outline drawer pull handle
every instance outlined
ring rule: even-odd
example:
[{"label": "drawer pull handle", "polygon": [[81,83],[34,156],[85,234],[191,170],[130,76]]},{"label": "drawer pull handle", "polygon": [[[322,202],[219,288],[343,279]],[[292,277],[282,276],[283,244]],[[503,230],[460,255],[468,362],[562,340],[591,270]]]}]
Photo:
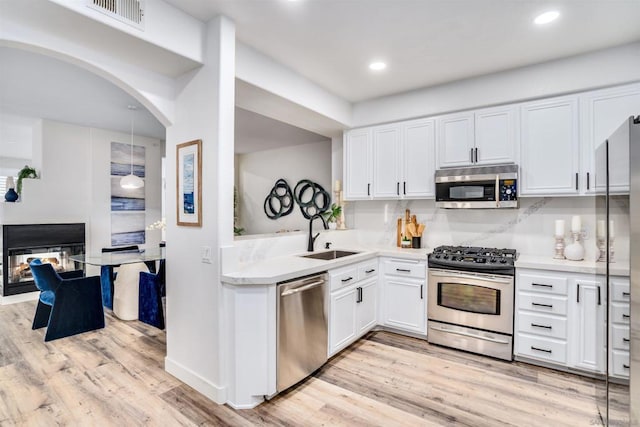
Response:
[{"label": "drawer pull handle", "polygon": [[549,308],[553,308],[553,305],[551,304],[547,304],[532,302],[532,306],[537,306]]},{"label": "drawer pull handle", "polygon": [[625,364],[623,364],[623,368],[625,369],[629,369],[631,367],[629,365]]},{"label": "drawer pull handle", "polygon": [[532,323],[531,322],[531,326],[534,327],[547,329],[551,330],[552,328],[552,326],[543,325]]},{"label": "drawer pull handle", "polygon": [[630,315],[626,314],[622,314],[623,319],[629,319],[630,317]]},{"label": "drawer pull handle", "polygon": [[349,278],[341,279],[341,282],[345,283],[350,281],[353,280],[353,277],[347,277]]},{"label": "drawer pull handle", "polygon": [[622,296],[624,297],[628,297],[630,296],[630,292],[622,292]]},{"label": "drawer pull handle", "polygon": [[536,348],[538,347],[531,346],[531,349],[537,351],[539,351],[551,354],[552,352],[552,350],[548,349]]},{"label": "drawer pull handle", "polygon": [[409,269],[404,269],[396,268],[396,271],[399,272],[409,273],[412,271]]},{"label": "drawer pull handle", "polygon": [[628,342],[626,343],[630,342],[630,339],[629,338],[622,338],[623,342]]},{"label": "drawer pull handle", "polygon": [[549,288],[553,288],[553,285],[545,284],[536,283],[532,283],[532,286],[545,287]]},{"label": "drawer pull handle", "polygon": [[365,273],[369,274],[374,272],[377,270],[373,269],[369,269],[371,270],[366,270]]}]

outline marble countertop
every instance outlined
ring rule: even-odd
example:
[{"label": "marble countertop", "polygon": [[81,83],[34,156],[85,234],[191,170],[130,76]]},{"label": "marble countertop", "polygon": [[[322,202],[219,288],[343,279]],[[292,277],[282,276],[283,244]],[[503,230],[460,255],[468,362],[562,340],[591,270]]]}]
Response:
[{"label": "marble countertop", "polygon": [[[335,249],[358,252],[357,254],[333,260],[323,260],[304,258],[308,253],[304,252],[297,254],[275,257],[245,264],[236,271],[222,275],[222,282],[233,285],[258,285],[273,284],[333,269],[377,257],[392,257],[422,261],[426,261],[430,249],[426,248],[418,249],[405,249],[394,247],[341,247]],[[555,259],[551,257],[520,254],[515,264],[515,268],[561,271],[589,274],[605,274],[605,264],[591,260],[575,261]],[[610,264],[610,271],[612,275],[629,276],[629,262],[622,260]],[[324,252],[320,250],[314,253]]]},{"label": "marble countertop", "polygon": [[[523,268],[547,270],[562,271],[590,274],[605,274],[606,264],[602,262],[597,262],[592,260],[574,261],[563,259],[555,259],[551,257],[526,255],[520,254],[515,264],[515,268]],[[610,264],[610,274],[614,275],[625,276],[629,276],[629,262],[623,260]]]},{"label": "marble countertop", "polygon": [[[359,253],[334,260],[323,260],[304,258],[307,252],[291,255],[270,258],[263,260],[246,264],[237,271],[222,275],[222,282],[233,285],[247,285],[272,284],[300,277],[333,269],[380,256],[417,260],[427,260],[428,249],[375,248],[366,248],[350,247],[348,248],[336,248],[336,250],[354,251]],[[315,251],[319,253],[324,251]]]}]

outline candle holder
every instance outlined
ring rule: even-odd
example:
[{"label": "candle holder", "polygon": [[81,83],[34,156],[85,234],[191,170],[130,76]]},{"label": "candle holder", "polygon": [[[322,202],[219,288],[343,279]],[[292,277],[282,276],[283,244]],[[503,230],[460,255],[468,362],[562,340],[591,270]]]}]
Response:
[{"label": "candle holder", "polygon": [[615,262],[614,259],[614,239],[615,241],[614,237],[611,237],[610,235],[609,240],[610,245],[609,250],[609,263],[611,263]]},{"label": "candle holder", "polygon": [[573,232],[572,230],[573,242],[565,247],[564,251],[564,255],[566,259],[576,261],[580,261],[584,259],[584,248],[580,242],[580,232]]},{"label": "candle holder", "polygon": [[342,201],[340,196],[341,192],[342,191],[334,191],[335,195],[335,199],[337,203],[337,205],[341,207],[341,211],[340,215],[337,220],[337,229],[340,230],[346,230],[345,211],[346,202]]},{"label": "candle holder", "polygon": [[599,236],[597,238],[597,247],[599,251],[599,255],[597,261],[598,262],[606,262],[606,241],[605,237]]},{"label": "candle holder", "polygon": [[565,259],[564,253],[565,245],[565,241],[564,236],[555,236],[556,243],[555,244],[555,254],[554,259]]}]

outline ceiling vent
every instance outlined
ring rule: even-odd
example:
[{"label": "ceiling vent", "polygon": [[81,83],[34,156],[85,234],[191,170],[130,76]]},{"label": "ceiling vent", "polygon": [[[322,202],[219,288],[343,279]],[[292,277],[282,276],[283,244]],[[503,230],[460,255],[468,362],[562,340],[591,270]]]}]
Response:
[{"label": "ceiling vent", "polygon": [[114,18],[120,21],[133,26],[141,30],[144,30],[144,0],[87,0],[87,6],[91,8]]}]

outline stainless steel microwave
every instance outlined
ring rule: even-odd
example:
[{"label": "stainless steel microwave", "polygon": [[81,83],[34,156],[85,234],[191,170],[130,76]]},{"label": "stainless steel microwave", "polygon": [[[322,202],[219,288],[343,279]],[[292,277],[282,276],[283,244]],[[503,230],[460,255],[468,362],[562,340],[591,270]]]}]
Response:
[{"label": "stainless steel microwave", "polygon": [[518,208],[518,202],[518,166],[513,164],[505,165],[466,168],[444,169],[436,171],[435,178],[436,207],[447,208]]}]

